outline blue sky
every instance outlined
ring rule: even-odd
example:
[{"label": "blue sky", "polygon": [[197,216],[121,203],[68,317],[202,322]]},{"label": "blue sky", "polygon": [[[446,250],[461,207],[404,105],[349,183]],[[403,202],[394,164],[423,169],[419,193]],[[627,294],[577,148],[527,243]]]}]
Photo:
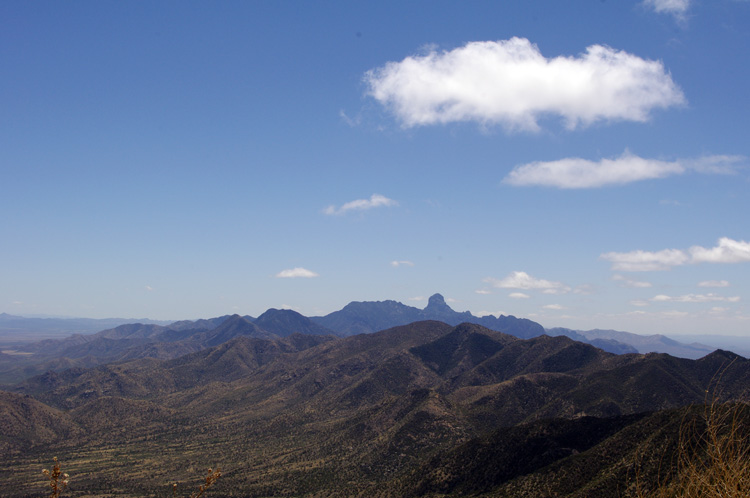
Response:
[{"label": "blue sky", "polygon": [[566,2],[3,2],[0,6],[0,210],[0,311],[23,315],[188,319],[237,313],[257,316],[268,308],[290,307],[308,316],[327,314],[352,301],[393,299],[422,308],[435,291],[444,294],[455,310],[529,317],[549,327],[612,328],[634,332],[750,335],[750,125],[750,2],[733,0],[578,1]]}]

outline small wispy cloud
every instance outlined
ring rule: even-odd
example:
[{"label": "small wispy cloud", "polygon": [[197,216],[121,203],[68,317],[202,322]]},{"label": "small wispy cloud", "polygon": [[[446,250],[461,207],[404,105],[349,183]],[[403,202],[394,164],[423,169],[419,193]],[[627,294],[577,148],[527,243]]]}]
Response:
[{"label": "small wispy cloud", "polygon": [[543,306],[544,309],[555,310],[561,310],[565,309],[565,307],[559,304],[551,304]]},{"label": "small wispy cloud", "polygon": [[622,185],[644,180],[659,179],[692,171],[707,174],[730,174],[736,171],[737,165],[747,159],[743,156],[718,155],[672,161],[642,158],[627,151],[616,159],[604,159],[593,161],[581,158],[567,158],[551,161],[538,161],[517,166],[503,179],[503,183],[515,186],[538,186],[565,189],[586,189],[617,185]]},{"label": "small wispy cloud", "polygon": [[606,260],[612,262],[612,270],[633,272],[638,271],[656,271],[667,270],[674,266],[686,264],[690,260],[689,256],[684,251],[675,249],[666,249],[661,251],[653,252],[638,250],[625,253],[610,252],[600,255],[600,259]]},{"label": "small wispy cloud", "polygon": [[280,272],[275,275],[276,278],[312,278],[320,276],[317,273],[301,267],[296,267],[291,269],[286,269]]},{"label": "small wispy cloud", "polygon": [[331,205],[324,209],[323,212],[328,215],[342,215],[350,211],[367,210],[380,207],[388,207],[397,206],[398,202],[379,194],[374,194],[368,199],[359,199],[348,202],[337,208],[336,206]]},{"label": "small wispy cloud", "polygon": [[393,260],[395,261],[391,261],[390,265],[394,267],[398,267],[403,266],[413,267],[414,263],[410,261],[406,260],[400,260],[402,261]]},{"label": "small wispy cloud", "polygon": [[700,287],[708,287],[721,288],[730,286],[730,282],[726,280],[709,280],[707,281],[702,281],[697,284]]},{"label": "small wispy cloud", "polygon": [[675,266],[703,263],[733,263],[750,262],[750,243],[743,241],[738,241],[722,236],[715,247],[707,248],[700,246],[693,246],[687,250],[677,249],[669,249],[653,252],[638,250],[625,253],[611,252],[601,254],[600,259],[612,262],[612,270],[633,272],[640,271],[658,271],[667,270]]},{"label": "small wispy cloud", "polygon": [[621,282],[624,286],[632,288],[648,288],[652,287],[652,283],[645,281],[639,281],[630,279],[618,274],[612,275],[612,280],[616,281]]},{"label": "small wispy cloud", "polygon": [[473,121],[483,125],[500,124],[510,130],[536,131],[540,129],[538,121],[543,116],[560,116],[570,130],[600,121],[647,121],[652,110],[684,104],[684,96],[660,61],[649,60],[602,45],[591,45],[579,56],[544,57],[537,46],[527,39],[515,37],[508,40],[470,42],[453,50],[439,52],[431,47],[425,54],[407,57],[399,62],[390,62],[365,74],[368,94],[391,111],[407,127]]},{"label": "small wispy cloud", "polygon": [[508,295],[508,297],[515,299],[529,299],[531,296],[527,294],[519,292],[513,292]]},{"label": "small wispy cloud", "polygon": [[663,199],[659,201],[660,206],[661,205],[680,206],[683,204],[679,201],[670,199]]},{"label": "small wispy cloud", "polygon": [[643,4],[647,7],[652,9],[658,13],[672,15],[677,21],[684,22],[687,18],[687,13],[690,7],[691,0],[644,0]]},{"label": "small wispy cloud", "polygon": [[350,127],[358,127],[361,121],[361,116],[357,116],[353,117],[349,117],[343,109],[339,111],[339,117]]},{"label": "small wispy cloud", "polygon": [[688,312],[684,311],[670,310],[672,311],[666,311],[659,314],[657,315],[668,319],[674,319],[687,317],[689,314]]},{"label": "small wispy cloud", "polygon": [[493,287],[500,288],[505,288],[527,290],[539,290],[546,294],[557,294],[569,292],[572,288],[560,282],[546,280],[533,277],[526,272],[518,271],[514,271],[504,278],[499,280],[494,278],[489,277],[484,279],[485,283],[490,283]]},{"label": "small wispy cloud", "polygon": [[710,293],[708,294],[690,294],[679,296],[672,296],[661,294],[653,297],[650,301],[659,302],[668,302],[691,303],[724,302],[729,302],[733,303],[741,301],[739,296],[729,297],[721,296]]},{"label": "small wispy cloud", "polygon": [[144,286],[145,290],[149,291],[149,292],[153,291],[153,288],[149,285]]},{"label": "small wispy cloud", "polygon": [[473,291],[477,294],[482,295],[488,295],[492,294],[492,291],[485,289],[480,289]]}]

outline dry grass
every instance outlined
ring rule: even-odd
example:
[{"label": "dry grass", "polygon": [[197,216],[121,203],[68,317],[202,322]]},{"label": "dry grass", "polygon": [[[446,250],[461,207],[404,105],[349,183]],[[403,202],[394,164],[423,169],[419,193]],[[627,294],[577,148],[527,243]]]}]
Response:
[{"label": "dry grass", "polygon": [[676,460],[676,473],[666,482],[661,483],[654,489],[646,492],[638,485],[637,498],[746,498],[750,496],[750,427],[746,426],[750,415],[750,406],[745,403],[723,403],[714,402],[705,406],[704,411],[700,416],[685,421],[682,425]]}]

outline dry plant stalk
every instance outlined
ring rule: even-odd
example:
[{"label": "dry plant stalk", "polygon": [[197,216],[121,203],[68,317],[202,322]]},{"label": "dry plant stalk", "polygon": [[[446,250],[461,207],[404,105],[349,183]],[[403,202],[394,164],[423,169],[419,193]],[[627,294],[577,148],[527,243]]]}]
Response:
[{"label": "dry plant stalk", "polygon": [[67,488],[69,475],[66,473],[62,473],[57,457],[53,457],[54,465],[51,471],[43,469],[43,474],[48,478],[50,489],[50,498],[59,498],[63,491]]},{"label": "dry plant stalk", "polygon": [[[209,468],[208,473],[204,480],[204,483],[199,486],[198,491],[191,493],[190,498],[198,498],[202,496],[206,491],[210,487],[222,476],[220,468],[215,470]],[[173,483],[173,496],[177,498],[177,483]]]},{"label": "dry plant stalk", "polygon": [[677,459],[677,475],[668,483],[663,483],[650,493],[645,493],[639,489],[637,493],[638,498],[747,498],[750,494],[750,433],[744,422],[748,417],[749,405],[739,402],[722,404],[715,401],[706,406],[703,415],[696,420],[684,424],[681,430]]},{"label": "dry plant stalk", "polygon": [[[688,498],[697,497],[745,498],[750,496],[750,442],[742,420],[747,413],[748,406],[742,403],[726,404],[714,404],[706,408],[704,418],[706,426],[704,432],[699,432],[693,426],[692,433],[698,435],[692,438],[683,438],[680,447],[680,464],[681,468],[678,484],[680,495]],[[701,448],[705,448],[703,457],[699,457]]]}]

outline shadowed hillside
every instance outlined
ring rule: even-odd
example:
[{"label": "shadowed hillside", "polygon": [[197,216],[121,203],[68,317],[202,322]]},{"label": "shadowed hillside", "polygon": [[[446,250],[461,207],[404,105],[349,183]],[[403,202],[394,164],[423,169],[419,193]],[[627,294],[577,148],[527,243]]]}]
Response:
[{"label": "shadowed hillside", "polygon": [[[696,361],[655,354],[614,355],[564,337],[541,336],[524,340],[467,322],[454,327],[441,322],[422,321],[373,333],[338,339],[328,336],[295,334],[275,339],[240,336],[220,345],[170,360],[148,358],[42,375],[20,384],[2,399],[6,411],[25,399],[31,401],[47,429],[43,441],[32,434],[21,437],[11,424],[0,436],[17,457],[0,460],[0,472],[12,471],[14,497],[31,491],[37,459],[47,458],[50,446],[78,478],[78,491],[103,492],[105,483],[115,483],[125,496],[138,496],[145,489],[158,489],[168,476],[191,461],[220,463],[225,473],[215,492],[250,496],[355,496],[359,493],[388,496],[488,492],[500,489],[514,490],[506,496],[526,496],[541,480],[567,490],[563,474],[573,472],[582,486],[621,486],[627,481],[620,462],[680,417],[664,411],[703,401],[717,371],[722,370],[722,399],[743,398],[750,383],[750,363],[742,357],[720,351]],[[582,464],[584,456],[603,462],[597,467]],[[226,331],[243,322],[237,319],[225,321]],[[130,462],[125,473],[120,463],[124,457]],[[492,475],[484,462],[492,462]]]}]

